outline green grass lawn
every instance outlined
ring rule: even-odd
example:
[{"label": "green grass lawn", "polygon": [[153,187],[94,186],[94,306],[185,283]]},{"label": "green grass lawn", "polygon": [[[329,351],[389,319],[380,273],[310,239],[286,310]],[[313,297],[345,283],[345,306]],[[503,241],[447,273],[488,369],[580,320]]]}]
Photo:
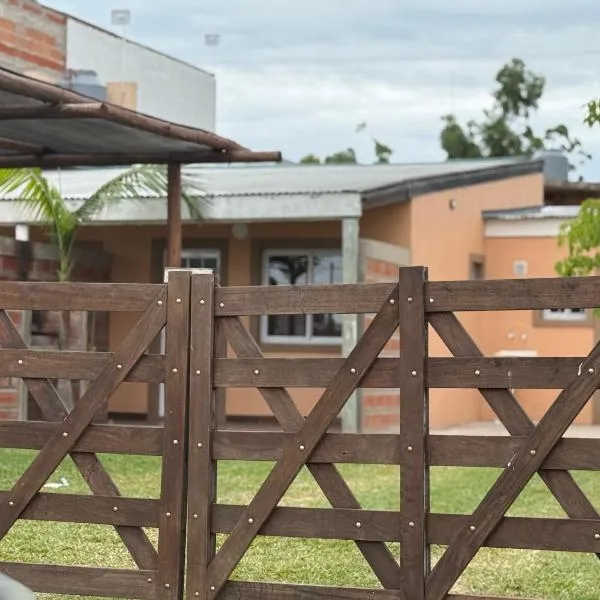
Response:
[{"label": "green grass lawn", "polygon": [[[594,555],[486,549],[481,552],[459,581],[455,591],[471,594],[526,597],[547,599],[596,600],[600,597],[600,563]],[[254,544],[235,573],[238,579],[355,586],[378,586],[372,572],[352,542],[342,542],[275,538],[260,538]],[[0,544],[0,560],[61,564],[118,567],[133,567],[129,556],[112,528],[103,526],[20,521]],[[433,512],[466,513],[473,511],[498,474],[494,469],[432,468],[432,508]],[[399,477],[397,468],[360,465],[342,465],[340,469],[365,509],[397,509],[399,505]],[[103,462],[125,495],[132,497],[157,497],[160,489],[160,461],[154,457],[102,456]],[[270,464],[225,462],[219,465],[219,503],[246,504],[269,472]],[[515,516],[562,517],[562,511],[540,480],[535,478],[508,514]],[[281,505],[294,506],[328,507],[327,503],[308,472],[303,471],[283,500]],[[26,451],[0,450],[0,489],[8,489],[25,469],[34,454]],[[87,488],[68,459],[53,476],[52,482],[63,476],[71,483],[62,493],[87,493]],[[600,473],[576,473],[575,477],[593,503],[600,508]],[[434,556],[439,556],[441,549],[434,548]],[[398,546],[392,548],[397,555]]]}]

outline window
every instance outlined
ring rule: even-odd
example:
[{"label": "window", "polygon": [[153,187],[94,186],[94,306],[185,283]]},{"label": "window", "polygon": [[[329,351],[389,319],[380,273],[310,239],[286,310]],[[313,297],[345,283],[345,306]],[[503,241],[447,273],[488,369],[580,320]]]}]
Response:
[{"label": "window", "polygon": [[578,308],[572,309],[549,309],[541,311],[543,320],[548,321],[573,322],[581,322],[587,320],[587,314],[585,309]]},{"label": "window", "polygon": [[216,250],[192,249],[182,250],[181,267],[184,268],[189,268],[212,269],[215,275],[219,275],[220,267],[220,252]]},{"label": "window", "polygon": [[470,263],[469,276],[469,280],[485,280],[485,263],[483,257],[471,257]]},{"label": "window", "polygon": [[[263,283],[267,285],[298,285],[317,284],[324,285],[342,282],[342,259],[339,251],[317,250],[280,251],[268,250],[263,257]],[[327,344],[340,342],[342,333],[342,315],[323,314],[325,315],[271,315],[261,318],[261,338],[263,342],[303,344]]]}]

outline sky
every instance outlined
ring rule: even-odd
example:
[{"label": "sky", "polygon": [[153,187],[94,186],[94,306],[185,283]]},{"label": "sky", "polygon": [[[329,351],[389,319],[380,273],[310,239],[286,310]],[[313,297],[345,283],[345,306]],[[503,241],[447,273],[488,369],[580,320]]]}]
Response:
[{"label": "sky", "polygon": [[[584,104],[593,97],[600,98],[600,2],[596,0],[451,0],[224,0],[121,0],[117,3],[47,0],[45,4],[111,30],[110,9],[131,9],[133,19],[126,35],[134,40],[217,74],[217,132],[256,150],[281,150],[288,160],[297,160],[310,152],[322,156],[353,146],[361,162],[373,162],[373,137],[393,148],[392,162],[423,162],[444,160],[445,154],[440,147],[441,116],[452,112],[462,122],[480,117],[490,105],[495,73],[514,56],[524,59],[528,68],[546,77],[546,91],[533,123],[540,130],[563,123],[593,157],[578,173],[588,180],[600,180],[600,126],[591,129],[583,124]],[[204,44],[205,34],[220,34],[220,44],[216,50]],[[357,132],[357,123],[367,123],[367,131]]]}]

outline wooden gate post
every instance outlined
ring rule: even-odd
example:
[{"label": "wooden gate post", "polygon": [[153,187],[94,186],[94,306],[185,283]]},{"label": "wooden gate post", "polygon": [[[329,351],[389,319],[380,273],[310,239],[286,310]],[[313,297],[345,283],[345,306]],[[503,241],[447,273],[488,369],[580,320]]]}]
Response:
[{"label": "wooden gate post", "polygon": [[168,283],[167,306],[165,382],[165,410],[163,438],[162,487],[161,493],[159,525],[159,589],[156,595],[163,600],[181,600],[183,592],[185,556],[186,500],[186,454],[189,368],[190,326],[190,271],[174,270],[167,274]]},{"label": "wooden gate post", "polygon": [[187,561],[188,565],[187,598],[191,600],[206,600],[213,596],[214,588],[208,580],[208,567],[216,552],[216,539],[211,527],[211,507],[216,501],[217,466],[212,456],[212,438],[215,427],[216,409],[216,396],[213,379],[213,359],[215,347],[215,329],[214,306],[215,275],[210,271],[205,270],[200,274],[192,276],[191,296],[192,300],[191,323],[189,443],[188,465],[191,483],[188,487],[188,532]]},{"label": "wooden gate post", "polygon": [[425,579],[430,568],[430,559],[426,536],[426,518],[429,507],[429,473],[426,460],[426,444],[429,428],[428,415],[429,411],[428,392],[426,385],[426,369],[428,349],[428,327],[425,312],[425,284],[427,277],[427,269],[423,267],[400,268],[399,277],[400,382],[401,484],[401,556],[402,586],[406,600],[425,600]]}]

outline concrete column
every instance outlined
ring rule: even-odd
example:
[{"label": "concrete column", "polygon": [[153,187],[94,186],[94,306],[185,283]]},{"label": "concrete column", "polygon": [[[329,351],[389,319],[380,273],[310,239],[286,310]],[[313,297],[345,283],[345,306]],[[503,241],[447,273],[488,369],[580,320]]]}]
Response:
[{"label": "concrete column", "polygon": [[[343,284],[354,284],[359,282],[359,218],[344,218],[342,222],[342,246]],[[343,433],[358,433],[360,420],[359,405],[359,392],[355,392],[349,399],[341,413]],[[342,342],[342,354],[345,358],[352,350],[358,341],[358,316],[354,314],[343,315]]]}]

